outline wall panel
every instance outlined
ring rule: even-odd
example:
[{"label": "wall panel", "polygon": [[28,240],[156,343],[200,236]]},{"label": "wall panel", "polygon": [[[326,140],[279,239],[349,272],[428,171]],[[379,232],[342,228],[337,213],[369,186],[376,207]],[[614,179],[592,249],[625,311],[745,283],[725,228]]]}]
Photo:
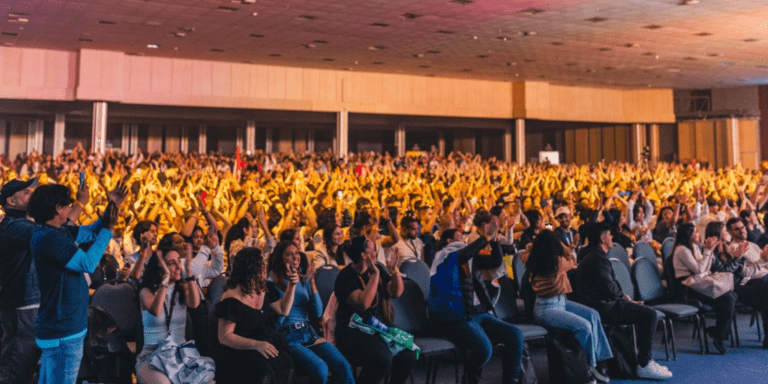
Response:
[{"label": "wall panel", "polygon": [[692,121],[686,121],[678,123],[678,152],[680,161],[686,161],[696,157],[696,142],[694,122]]},{"label": "wall panel", "polygon": [[601,129],[602,143],[601,141],[602,153],[602,158],[607,162],[612,162],[616,160],[616,149],[617,145],[615,133],[616,127],[605,127]]},{"label": "wall panel", "polygon": [[590,134],[589,129],[585,128],[575,129],[575,163],[580,165],[584,164],[588,164],[590,161],[590,153],[589,142]]}]

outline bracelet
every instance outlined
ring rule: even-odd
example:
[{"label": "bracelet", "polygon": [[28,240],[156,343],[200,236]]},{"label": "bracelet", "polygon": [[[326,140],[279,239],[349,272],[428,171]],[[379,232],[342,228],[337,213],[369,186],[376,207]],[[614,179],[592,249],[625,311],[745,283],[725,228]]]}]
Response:
[{"label": "bracelet", "polygon": [[81,202],[76,200],[76,201],[73,203],[78,205],[82,208],[86,207],[84,206],[86,205]]},{"label": "bracelet", "polygon": [[190,276],[183,280],[186,282],[192,282],[198,280],[195,278],[197,277],[193,275],[191,276]]}]

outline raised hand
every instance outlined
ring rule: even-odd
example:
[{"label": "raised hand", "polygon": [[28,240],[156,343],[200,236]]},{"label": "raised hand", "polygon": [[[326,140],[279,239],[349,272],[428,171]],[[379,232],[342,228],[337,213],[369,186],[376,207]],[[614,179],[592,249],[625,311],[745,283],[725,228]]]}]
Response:
[{"label": "raised hand", "polygon": [[400,261],[399,248],[397,247],[392,247],[392,252],[391,256],[387,260],[387,266],[388,270],[392,271],[396,269],[400,265]]},{"label": "raised hand", "polygon": [[286,266],[287,270],[287,277],[289,284],[289,286],[295,286],[299,281],[299,276],[297,270],[292,266],[292,262],[288,262]]},{"label": "raised hand", "polygon": [[80,184],[76,193],[76,200],[84,206],[88,204],[90,195],[89,194],[89,188],[87,182],[83,182],[85,183]]},{"label": "raised hand", "polygon": [[219,244],[219,239],[217,233],[213,228],[209,228],[208,233],[206,237],[206,244],[210,249],[216,248]]},{"label": "raised hand", "polygon": [[704,249],[708,250],[713,249],[717,246],[719,242],[719,238],[716,236],[710,236],[705,239],[702,245]]},{"label": "raised hand", "polygon": [[128,193],[128,189],[123,179],[116,184],[115,188],[108,192],[107,191],[107,195],[108,201],[113,202],[118,208],[126,198]]}]

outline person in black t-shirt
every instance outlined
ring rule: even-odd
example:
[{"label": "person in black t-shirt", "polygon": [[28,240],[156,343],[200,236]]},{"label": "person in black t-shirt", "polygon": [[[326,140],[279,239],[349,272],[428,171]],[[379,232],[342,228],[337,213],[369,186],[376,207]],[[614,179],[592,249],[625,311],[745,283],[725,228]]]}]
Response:
[{"label": "person in black t-shirt", "polygon": [[399,384],[404,383],[414,368],[417,360],[415,351],[404,350],[393,356],[383,339],[377,335],[371,335],[349,327],[350,320],[354,314],[358,314],[366,323],[376,323],[377,320],[387,326],[391,326],[394,313],[389,299],[399,297],[403,291],[403,284],[398,268],[398,257],[389,258],[387,269],[377,264],[373,243],[362,235],[352,239],[345,250],[352,262],[341,271],[336,279],[334,291],[338,301],[336,335],[337,346],[353,366],[362,366],[357,384],[378,383],[389,373],[391,384]]}]

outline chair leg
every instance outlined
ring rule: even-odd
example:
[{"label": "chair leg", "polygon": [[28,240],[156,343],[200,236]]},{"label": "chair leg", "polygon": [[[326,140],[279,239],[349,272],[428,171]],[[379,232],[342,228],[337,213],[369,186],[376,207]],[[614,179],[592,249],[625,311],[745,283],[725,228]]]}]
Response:
[{"label": "chair leg", "polygon": [[756,310],[753,315],[754,315],[756,320],[755,321],[757,329],[758,338],[758,342],[762,341],[761,328],[761,322],[759,317],[762,315],[757,312]]},{"label": "chair leg", "polygon": [[673,361],[677,361],[676,352],[675,335],[674,330],[673,321],[670,317],[666,320],[668,321],[669,335],[669,339],[671,343],[671,347],[673,355]]},{"label": "chair leg", "polygon": [[[738,328],[736,314],[735,312],[732,320],[733,324],[733,330],[734,332],[733,339],[735,339],[735,343],[736,347],[740,347],[740,342]],[[732,346],[733,348],[733,343]]]},{"label": "chair leg", "polygon": [[662,328],[663,326],[662,340],[664,344],[666,359],[666,361],[670,361],[669,355],[668,342],[667,320],[666,318],[662,320]]},{"label": "chair leg", "polygon": [[459,357],[462,356],[461,352],[455,349],[454,354],[454,360],[455,378],[455,382],[456,384],[460,384],[459,365],[459,364],[464,360]]},{"label": "chair leg", "polygon": [[701,329],[700,334],[700,345],[704,344],[703,345],[703,349],[701,351],[702,354],[709,354],[708,337],[705,331],[706,329],[706,320],[703,314],[699,314],[701,315],[697,315],[699,324],[699,328]]}]

